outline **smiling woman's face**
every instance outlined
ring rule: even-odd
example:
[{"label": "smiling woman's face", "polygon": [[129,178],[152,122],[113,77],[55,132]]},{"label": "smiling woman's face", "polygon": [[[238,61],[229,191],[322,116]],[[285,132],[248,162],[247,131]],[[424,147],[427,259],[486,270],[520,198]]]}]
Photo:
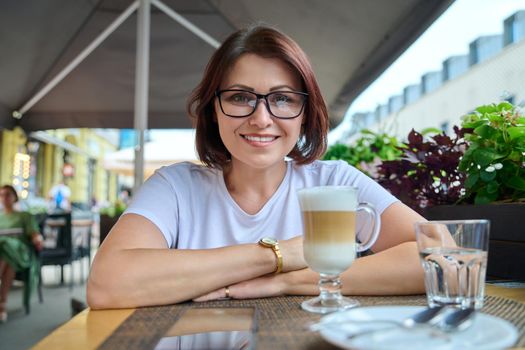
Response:
[{"label": "smiling woman's face", "polygon": [[[284,158],[294,147],[300,135],[301,127],[304,117],[302,112],[297,118],[284,120],[273,117],[268,111],[264,100],[260,100],[254,113],[247,117],[241,118],[234,118],[224,115],[221,110],[218,99],[215,99],[215,110],[221,138],[232,157],[232,163],[240,162],[246,165],[257,169],[268,168],[282,163]],[[266,94],[273,91],[302,91],[300,77],[285,63],[279,59],[265,58],[252,54],[244,54],[236,62],[226,76],[219,89],[241,89],[255,92],[261,94]]]}]

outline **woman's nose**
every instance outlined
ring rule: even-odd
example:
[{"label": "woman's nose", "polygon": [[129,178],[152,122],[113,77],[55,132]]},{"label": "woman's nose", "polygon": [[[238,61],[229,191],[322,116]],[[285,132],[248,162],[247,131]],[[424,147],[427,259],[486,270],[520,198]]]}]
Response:
[{"label": "woman's nose", "polygon": [[251,125],[255,125],[259,127],[259,128],[263,128],[267,127],[273,123],[272,115],[270,113],[266,104],[266,100],[260,99],[253,114],[249,118],[249,122]]}]

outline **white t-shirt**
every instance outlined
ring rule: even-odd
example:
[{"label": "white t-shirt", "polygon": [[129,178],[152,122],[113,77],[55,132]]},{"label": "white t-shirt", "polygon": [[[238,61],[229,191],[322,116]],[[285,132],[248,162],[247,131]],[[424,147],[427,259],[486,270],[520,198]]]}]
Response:
[{"label": "white t-shirt", "polygon": [[397,199],[370,178],[343,161],[316,161],[307,165],[298,165],[288,160],[286,175],[277,190],[260,211],[253,215],[245,213],[233,199],[226,188],[222,171],[187,162],[179,163],[157,170],[143,185],[135,195],[130,205],[124,214],[132,213],[141,215],[153,222],[163,234],[170,248],[191,249],[206,249],[246,243],[255,243],[262,237],[270,236],[282,240],[301,235],[303,231],[299,204],[296,193],[298,189],[315,186],[332,185],[351,185],[359,188],[358,201],[372,203],[380,214]]}]

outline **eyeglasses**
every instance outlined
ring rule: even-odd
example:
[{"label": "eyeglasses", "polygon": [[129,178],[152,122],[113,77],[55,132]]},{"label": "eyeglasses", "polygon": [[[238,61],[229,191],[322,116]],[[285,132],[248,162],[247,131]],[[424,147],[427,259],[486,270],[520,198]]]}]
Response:
[{"label": "eyeglasses", "polygon": [[219,100],[219,104],[222,112],[229,117],[238,118],[247,117],[254,113],[260,100],[263,99],[266,101],[266,107],[269,113],[273,116],[280,119],[290,119],[298,117],[302,112],[308,96],[307,93],[291,91],[275,91],[264,95],[249,91],[238,89],[232,89],[230,90],[220,90],[215,93]]}]

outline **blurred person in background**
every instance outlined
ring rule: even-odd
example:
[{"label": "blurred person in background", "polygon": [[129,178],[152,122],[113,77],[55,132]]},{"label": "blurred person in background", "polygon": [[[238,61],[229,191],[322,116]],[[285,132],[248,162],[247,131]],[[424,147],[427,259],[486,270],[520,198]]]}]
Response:
[{"label": "blurred person in background", "polygon": [[39,273],[39,264],[34,250],[39,251],[43,248],[43,240],[36,221],[30,213],[14,210],[15,203],[18,202],[18,196],[16,191],[11,185],[3,185],[0,189],[0,200],[3,210],[0,215],[0,322],[7,322],[7,314],[6,305],[9,291],[15,276],[16,272],[29,268],[30,277],[29,284],[23,287],[28,289],[25,293],[30,296],[31,292],[38,283]]},{"label": "blurred person in background", "polygon": [[71,191],[69,187],[62,181],[54,186],[50,189],[48,196],[50,203],[50,209],[51,211],[55,210],[70,211],[71,209],[70,196],[71,198]]},{"label": "blurred person in background", "polygon": [[123,187],[120,192],[119,195],[119,199],[125,206],[129,205],[132,196],[131,193],[131,189],[127,188],[128,187]]}]

